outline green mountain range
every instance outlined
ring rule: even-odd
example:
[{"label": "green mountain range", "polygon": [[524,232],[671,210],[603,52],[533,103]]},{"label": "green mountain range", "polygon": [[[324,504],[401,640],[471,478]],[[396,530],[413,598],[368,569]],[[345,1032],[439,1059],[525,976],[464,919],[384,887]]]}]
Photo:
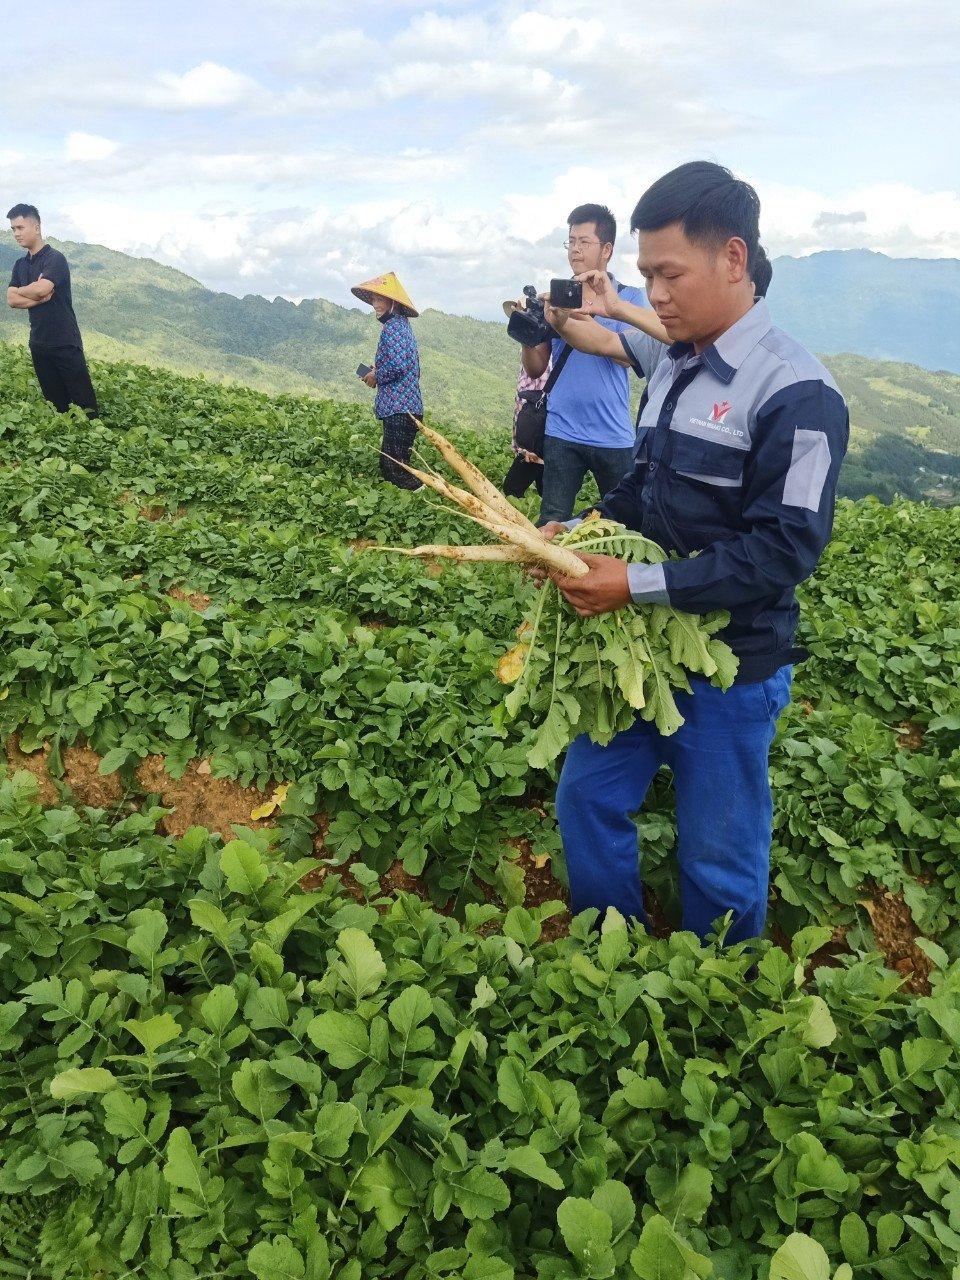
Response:
[{"label": "green mountain range", "polygon": [[819,353],[854,352],[879,359],[911,362],[932,370],[947,370],[960,374],[960,260],[892,258],[869,250],[824,251],[801,258],[776,258],[769,300],[775,320],[798,340]]},{"label": "green mountain range", "polygon": [[[66,254],[71,264],[75,307],[89,355],[165,366],[186,373],[202,373],[218,380],[232,379],[269,392],[307,392],[343,400],[370,403],[373,395],[354,376],[358,363],[371,362],[379,332],[370,309],[344,308],[319,298],[296,303],[250,295],[242,298],[212,291],[178,270],[94,245],[51,241]],[[511,408],[519,355],[517,346],[505,336],[504,326],[428,310],[415,323],[423,358],[423,385],[426,401],[451,418],[474,425],[504,421]],[[0,320],[0,339],[26,333],[25,314],[6,310]],[[8,270],[20,250],[0,245],[0,272]]]},{"label": "green mountain range", "polygon": [[[340,400],[370,403],[373,395],[354,377],[357,364],[371,359],[379,332],[370,312],[315,299],[298,303],[213,292],[178,270],[91,244],[60,243],[72,264],[75,306],[90,356],[127,360],[243,383],[269,392],[304,392]],[[844,486],[850,496],[901,494],[952,503],[960,500],[960,376],[904,363],[846,354],[826,358],[849,402],[854,427]],[[816,350],[835,350],[844,335],[831,301],[849,284],[847,311],[860,313],[863,325],[852,325],[851,347],[880,312],[891,321],[885,349],[896,355],[958,341],[958,325],[946,323],[946,308],[960,315],[960,263],[948,260],[914,263],[853,251],[776,261],[770,304],[778,321]],[[426,403],[436,420],[506,430],[512,410],[519,351],[500,324],[428,310],[416,321]],[[6,309],[0,315],[0,340],[25,341],[26,315]],[[19,251],[13,245],[1,245],[0,271],[8,270]],[[915,268],[928,293],[909,293],[906,282]],[[884,282],[900,279],[900,294],[883,294]]]}]

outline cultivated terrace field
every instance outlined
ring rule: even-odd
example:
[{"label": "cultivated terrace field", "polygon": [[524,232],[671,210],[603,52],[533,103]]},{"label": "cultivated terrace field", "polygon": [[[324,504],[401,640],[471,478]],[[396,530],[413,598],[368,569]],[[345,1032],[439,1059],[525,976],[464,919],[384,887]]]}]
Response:
[{"label": "cultivated terrace field", "polygon": [[[105,419],[57,418],[38,397],[23,353],[0,347],[0,721],[9,767],[0,787],[0,1274],[44,1280],[369,1280],[928,1280],[960,1274],[960,513],[905,503],[842,503],[833,544],[803,600],[806,662],[773,754],[777,807],[770,936],[757,953],[714,947],[675,931],[670,780],[661,776],[639,822],[657,934],[567,914],[552,800],[555,773],[529,767],[530,720],[507,721],[495,666],[512,645],[532,589],[512,565],[465,566],[376,555],[366,545],[476,541],[467,524],[378,481],[375,423],[359,408],[261,395],[122,364],[94,366]],[[503,440],[458,433],[457,444],[495,478],[507,465]]]}]

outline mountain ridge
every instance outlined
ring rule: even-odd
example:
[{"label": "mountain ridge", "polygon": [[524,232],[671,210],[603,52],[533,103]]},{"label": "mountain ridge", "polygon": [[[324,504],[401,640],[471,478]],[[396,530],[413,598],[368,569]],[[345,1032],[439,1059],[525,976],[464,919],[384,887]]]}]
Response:
[{"label": "mountain ridge", "polygon": [[[96,245],[51,241],[65,251],[73,267],[74,299],[86,347],[90,356],[165,367],[215,380],[233,380],[270,393],[302,393],[371,406],[373,397],[354,375],[358,362],[371,360],[379,332],[371,313],[320,299],[290,300],[216,293],[178,269]],[[960,500],[960,377],[947,370],[935,371],[902,357],[889,362],[847,349],[823,355],[850,403],[853,432],[844,490],[852,496],[901,494],[949,502]],[[506,335],[504,324],[427,309],[415,323],[422,361],[424,394],[428,410],[438,421],[506,431],[511,418],[520,351]],[[825,251],[811,267],[809,259],[777,259],[770,301],[775,320],[808,346],[822,352],[826,346],[803,336],[803,325],[816,327],[829,309],[825,304],[826,286],[816,281],[833,261],[835,273],[863,283],[865,268],[879,258],[885,275],[897,261],[871,251]],[[25,342],[28,328],[23,314],[6,308],[0,320],[0,339]],[[891,306],[875,286],[861,288],[852,301],[870,315]],[[804,291],[790,286],[791,274],[802,267],[810,275],[804,287],[808,300],[793,324],[782,315]],[[953,260],[905,260],[931,269],[948,264],[941,274],[948,286],[955,275],[960,310],[960,262]],[[0,245],[0,270],[8,269],[20,251],[11,245]],[[911,331],[904,336],[907,349],[920,339]]]}]

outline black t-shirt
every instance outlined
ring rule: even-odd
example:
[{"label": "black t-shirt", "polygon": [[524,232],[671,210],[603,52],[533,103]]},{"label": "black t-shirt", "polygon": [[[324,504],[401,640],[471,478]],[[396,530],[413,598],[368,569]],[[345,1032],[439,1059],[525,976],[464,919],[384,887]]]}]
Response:
[{"label": "black t-shirt", "polygon": [[31,346],[44,347],[82,346],[81,336],[73,309],[69,266],[63,254],[45,244],[34,256],[27,255],[15,261],[10,284],[15,287],[22,287],[35,282],[42,278],[54,284],[54,291],[48,300],[29,309]]}]

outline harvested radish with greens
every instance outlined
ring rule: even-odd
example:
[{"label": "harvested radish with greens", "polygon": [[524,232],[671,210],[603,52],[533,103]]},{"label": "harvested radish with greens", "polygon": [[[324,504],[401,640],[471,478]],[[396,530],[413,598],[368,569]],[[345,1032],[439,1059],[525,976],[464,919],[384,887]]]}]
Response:
[{"label": "harvested radish with greens", "polygon": [[[514,719],[525,706],[540,720],[527,758],[533,767],[546,767],[582,732],[602,746],[633,723],[638,714],[667,736],[684,724],[673,697],[675,689],[690,691],[689,674],[702,676],[724,690],[732,684],[738,667],[736,656],[716,635],[729,621],[725,612],[698,616],[661,605],[635,605],[583,619],[569,606],[553,580],[548,578],[518,633],[520,642],[499,660],[497,673],[502,682],[515,685],[505,699],[506,715]],[[427,545],[413,548],[373,547],[368,550],[415,556],[479,562],[510,562],[543,568],[552,574],[581,578],[590,571],[577,552],[610,555],[629,562],[660,563],[668,556],[655,542],[595,514],[548,543],[536,527],[472,464],[441,435],[417,420],[417,425],[471,490],[463,490],[436,473],[399,463],[425,485],[462,510],[469,519],[497,536],[505,546]]]},{"label": "harvested radish with greens", "polygon": [[[729,647],[714,635],[728,622],[726,613],[697,616],[662,605],[634,605],[589,618],[579,618],[551,581],[539,593],[534,609],[519,630],[520,643],[501,660],[498,677],[515,686],[506,697],[506,713],[514,718],[525,705],[541,720],[527,759],[534,768],[547,766],[581,732],[603,746],[632,725],[638,713],[665,735],[673,734],[683,723],[673,695],[675,688],[690,692],[688,673],[702,676],[724,689],[730,687],[739,663]],[[612,521],[591,517],[554,541],[555,545],[635,562],[658,563],[668,558],[658,545]]]}]

